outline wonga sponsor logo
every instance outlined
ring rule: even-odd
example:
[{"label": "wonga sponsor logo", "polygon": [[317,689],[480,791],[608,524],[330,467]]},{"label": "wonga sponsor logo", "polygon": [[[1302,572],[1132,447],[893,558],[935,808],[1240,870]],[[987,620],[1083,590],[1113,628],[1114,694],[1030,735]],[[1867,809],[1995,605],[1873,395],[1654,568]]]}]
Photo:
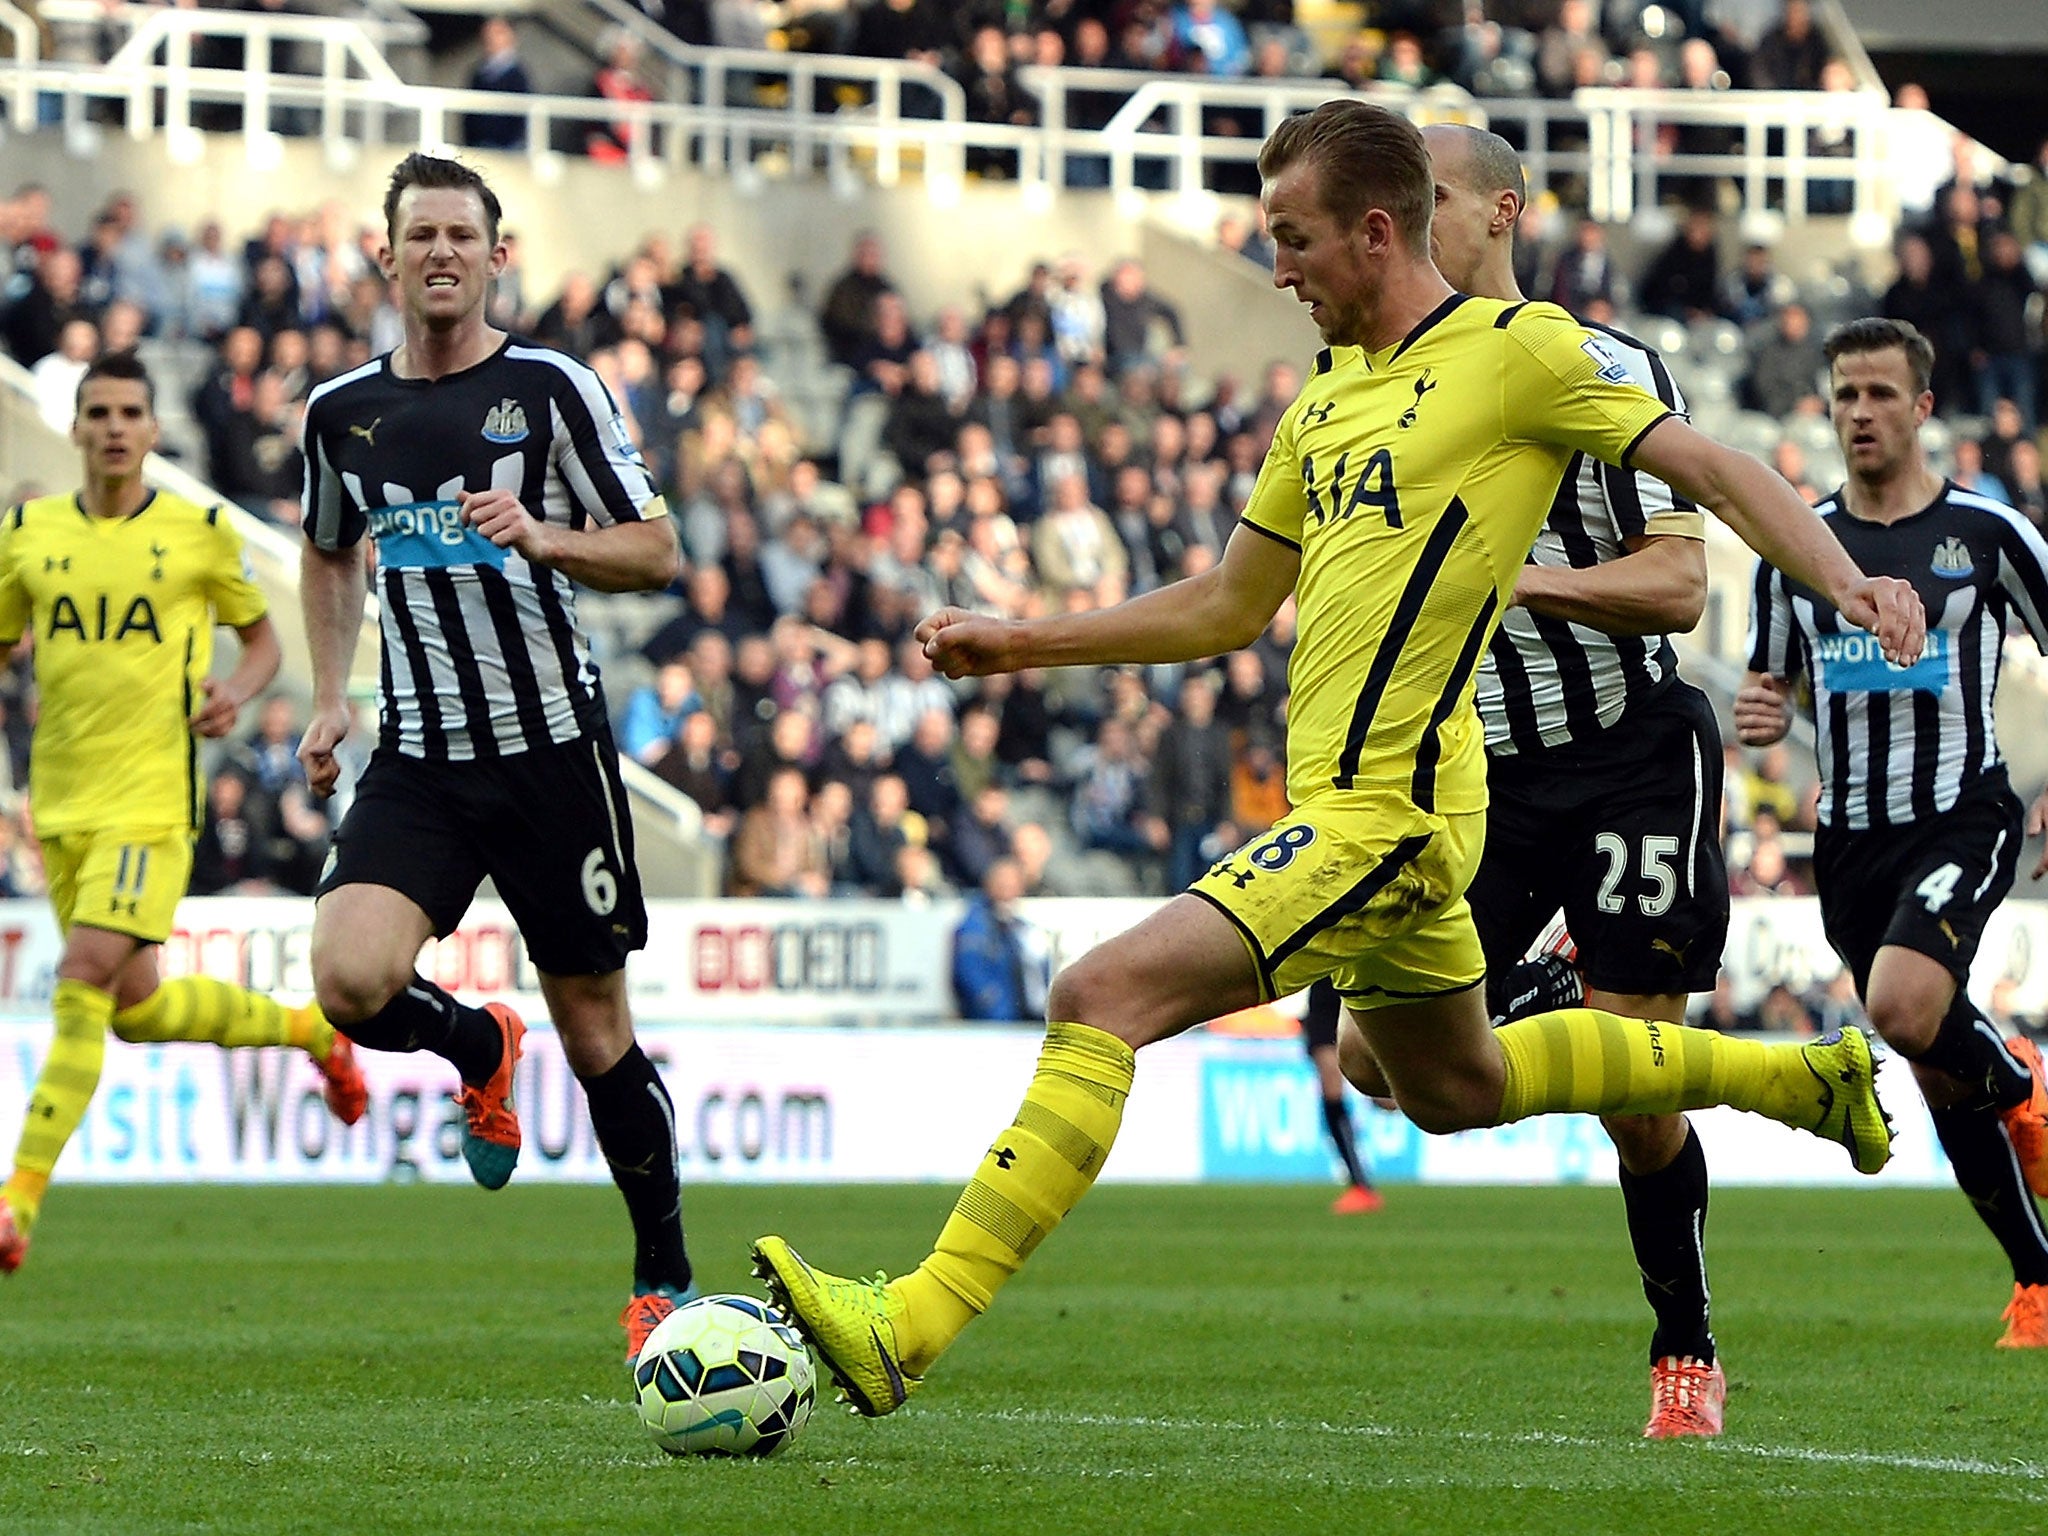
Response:
[{"label": "wonga sponsor logo", "polygon": [[[1338,1176],[1338,1164],[1326,1138],[1317,1078],[1293,1041],[1264,1058],[1249,1058],[1240,1047],[1229,1059],[1211,1058],[1201,1064],[1202,1174],[1205,1179],[1326,1183]],[[1417,1176],[1421,1136],[1406,1118],[1381,1111],[1355,1096],[1348,1097],[1361,1153],[1375,1178],[1408,1182]]]},{"label": "wonga sponsor logo", "polygon": [[1819,635],[1815,644],[1823,684],[1832,691],[1843,692],[1944,691],[1950,678],[1952,647],[1948,634],[1930,627],[1921,658],[1912,667],[1896,667],[1884,657],[1878,638],[1862,631]]}]

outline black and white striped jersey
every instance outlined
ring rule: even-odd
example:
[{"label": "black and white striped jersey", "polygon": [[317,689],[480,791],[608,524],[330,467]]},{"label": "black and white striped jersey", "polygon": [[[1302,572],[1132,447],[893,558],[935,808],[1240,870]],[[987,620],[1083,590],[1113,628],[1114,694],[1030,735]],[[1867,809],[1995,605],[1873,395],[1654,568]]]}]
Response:
[{"label": "black and white striped jersey", "polygon": [[2002,645],[2009,617],[2017,617],[2048,651],[2048,544],[2024,517],[2003,504],[1948,484],[1927,508],[1887,526],[1850,515],[1840,492],[1816,508],[1864,573],[1899,577],[1914,584],[1927,611],[1927,647],[1915,665],[1901,669],[1884,660],[1876,638],[1847,624],[1824,599],[1762,562],[1754,580],[1750,670],[1788,679],[1809,677],[1814,697],[1822,822],[1853,831],[1902,825],[1952,808],[1967,787],[2001,765],[1993,714]]},{"label": "black and white striped jersey", "polygon": [[477,366],[430,382],[393,375],[388,354],[320,387],[309,398],[304,427],[306,535],[327,552],[353,547],[367,534],[375,541],[382,630],[381,744],[407,756],[441,761],[494,757],[609,733],[598,669],[577,619],[573,582],[494,544],[464,523],[458,493],[509,488],[535,518],[569,529],[636,521],[657,494],[605,385],[587,365],[560,352],[511,337]]},{"label": "black and white striped jersey", "polygon": [[[1564,744],[1614,724],[1631,702],[1667,682],[1676,672],[1676,655],[1666,636],[1618,637],[1517,606],[1508,609],[1491,641],[1476,681],[1476,698],[1490,755],[1513,754]],[[1697,538],[1704,536],[1704,516],[1655,477],[1596,461],[1580,452],[1565,473],[1528,560],[1538,565],[1585,568],[1622,557],[1632,537],[1669,534]],[[1623,332],[1589,325],[1589,344],[1604,361],[1683,416],[1686,402],[1657,353]]]}]

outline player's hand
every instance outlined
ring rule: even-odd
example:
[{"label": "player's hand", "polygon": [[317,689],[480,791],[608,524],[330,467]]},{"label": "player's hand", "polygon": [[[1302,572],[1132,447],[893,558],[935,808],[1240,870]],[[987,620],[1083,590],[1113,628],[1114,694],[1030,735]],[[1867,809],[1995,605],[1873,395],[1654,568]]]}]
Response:
[{"label": "player's hand", "polygon": [[1738,738],[1743,745],[1754,747],[1768,746],[1782,739],[1790,729],[1792,717],[1789,682],[1767,676],[1759,683],[1744,686],[1737,691],[1733,705],[1733,716]]},{"label": "player's hand", "polygon": [[348,734],[351,726],[351,712],[346,704],[327,709],[316,709],[302,737],[297,754],[298,759],[305,771],[309,789],[317,798],[326,799],[333,794],[338,781],[340,766],[335,754],[336,749]]},{"label": "player's hand", "polygon": [[203,698],[200,708],[189,718],[189,725],[194,734],[215,739],[226,736],[234,727],[243,701],[235,697],[211,677],[201,682]]},{"label": "player's hand", "polygon": [[1864,577],[1837,605],[1838,611],[1851,623],[1877,636],[1885,658],[1895,666],[1906,667],[1918,662],[1924,648],[1926,615],[1919,595],[1909,582],[1891,576]]},{"label": "player's hand", "polygon": [[[2028,808],[2024,830],[2028,836],[2039,836],[2048,830],[2048,789],[2044,789]],[[2048,847],[2044,847],[2043,854],[2032,871],[2031,878],[2038,882],[2048,870]]]},{"label": "player's hand", "polygon": [[1007,621],[989,618],[955,607],[945,607],[923,620],[914,635],[936,670],[951,679],[1017,670],[1017,664],[1009,656],[1010,625]]},{"label": "player's hand", "polygon": [[550,535],[547,526],[533,518],[513,491],[495,488],[481,493],[460,492],[457,499],[467,521],[497,547],[514,549],[534,563],[547,564]]}]

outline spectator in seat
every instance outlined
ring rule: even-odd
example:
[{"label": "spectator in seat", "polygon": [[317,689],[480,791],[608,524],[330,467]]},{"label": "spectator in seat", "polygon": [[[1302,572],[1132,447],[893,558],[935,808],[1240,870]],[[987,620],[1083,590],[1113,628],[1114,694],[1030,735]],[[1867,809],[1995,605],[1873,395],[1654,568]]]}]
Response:
[{"label": "spectator in seat", "polygon": [[854,800],[848,785],[827,779],[819,783],[811,797],[809,814],[813,833],[821,849],[828,872],[828,893],[834,897],[862,896],[870,894],[855,879],[851,865]]},{"label": "spectator in seat", "polygon": [[729,882],[732,896],[822,898],[829,893],[830,875],[824,848],[809,816],[809,792],[803,771],[795,766],[778,768],[769,780],[764,800],[745,814],[731,844]]},{"label": "spectator in seat", "polygon": [[1263,729],[1247,734],[1233,754],[1230,787],[1230,819],[1239,842],[1248,841],[1262,834],[1287,815],[1291,807],[1286,793],[1285,768],[1275,735]]},{"label": "spectator in seat", "polygon": [[2011,494],[2000,479],[1985,468],[1982,446],[1973,438],[1959,437],[1953,446],[1954,462],[1950,477],[1959,488],[2011,505]]},{"label": "spectator in seat", "polygon": [[[519,52],[519,38],[511,21],[502,15],[487,16],[481,30],[482,55],[469,76],[468,86],[470,90],[524,95],[533,93],[534,85]],[[527,147],[527,119],[520,113],[470,113],[464,118],[466,142],[472,147],[502,151],[520,151]]]},{"label": "spectator in seat", "polygon": [[1023,875],[1014,860],[1004,858],[992,863],[953,936],[952,975],[956,1004],[963,1019],[987,1022],[1027,1022],[1041,1017],[1050,981],[1050,947],[1044,936],[1018,914],[1016,907],[1024,888]]},{"label": "spectator in seat", "polygon": [[1738,324],[1747,328],[1771,318],[1777,310],[1780,291],[1790,286],[1775,269],[1770,246],[1753,241],[1745,247],[1741,263],[1725,280],[1722,298],[1722,310]]},{"label": "spectator in seat", "polygon": [[1993,415],[2000,400],[2009,400],[2017,409],[2021,431],[2031,435],[2038,427],[2037,359],[2032,350],[2043,333],[2038,318],[2029,321],[2030,308],[2037,310],[2041,299],[2025,263],[2024,248],[2010,230],[1999,230],[1991,235],[1982,278],[1975,286],[1978,314],[1976,333],[1979,347],[1970,355],[1977,407],[1981,414]]},{"label": "spectator in seat", "polygon": [[81,293],[82,265],[76,250],[61,245],[40,254],[33,277],[19,297],[12,298],[0,316],[0,339],[17,362],[28,368],[56,349],[64,326],[74,319],[95,320],[95,314]]},{"label": "spectator in seat", "polygon": [[2023,247],[2025,260],[2035,282],[2048,289],[2048,140],[2044,140],[2037,152],[2033,165],[2031,179],[2014,194],[2009,211],[2010,228]]},{"label": "spectator in seat", "polygon": [[1149,288],[1143,264],[1128,258],[1118,261],[1101,287],[1100,299],[1103,318],[1103,343],[1108,374],[1119,379],[1133,366],[1161,360],[1151,349],[1151,336],[1155,323],[1169,334],[1174,351],[1184,348],[1185,338],[1177,309]]},{"label": "spectator in seat", "polygon": [[[966,95],[966,119],[972,123],[1029,127],[1039,121],[1036,99],[1022,88],[1012,66],[1008,44],[1002,28],[991,23],[973,28],[967,59],[958,77]],[[965,162],[968,173],[985,178],[1014,178],[1019,170],[1016,150],[986,146],[968,147]]]},{"label": "spectator in seat", "polygon": [[332,825],[328,818],[327,803],[314,800],[303,782],[289,782],[273,800],[274,813],[268,835],[265,862],[271,883],[289,893],[309,897],[315,893],[332,840]]},{"label": "spectator in seat", "polygon": [[730,836],[736,818],[730,790],[732,776],[726,764],[726,754],[719,748],[717,726],[707,711],[699,711],[682,718],[674,746],[656,763],[654,771],[662,780],[694,801],[703,814],[706,834],[721,840]]},{"label": "spectator in seat", "polygon": [[883,430],[883,442],[896,457],[905,474],[919,479],[926,475],[941,457],[951,454],[962,420],[944,396],[938,360],[930,351],[920,348],[909,353],[900,390],[892,403]]},{"label": "spectator in seat", "polygon": [[1762,37],[1751,59],[1751,84],[1755,89],[1815,91],[1820,88],[1822,70],[1832,54],[1815,24],[1810,0],[1785,0],[1780,21]]},{"label": "spectator in seat", "polygon": [[1087,894],[1084,890],[1068,882],[1054,857],[1055,846],[1050,832],[1038,822],[1021,822],[1013,829],[1011,857],[1018,865],[1023,878],[1023,895],[1027,897],[1072,896]]},{"label": "spectator in seat", "polygon": [[883,269],[883,248],[879,237],[867,230],[855,235],[848,264],[828,288],[819,320],[832,362],[858,370],[868,344],[874,336],[876,301],[883,294],[896,292],[896,286]]},{"label": "spectator in seat", "polygon": [[1050,506],[1033,529],[1032,548],[1034,563],[1049,601],[1063,607],[1071,593],[1083,595],[1087,608],[1108,607],[1123,599],[1129,584],[1129,561],[1115,527],[1104,512],[1088,500],[1087,482],[1080,474],[1060,474],[1050,485]]},{"label": "spectator in seat", "polygon": [[730,788],[734,805],[742,812],[751,810],[765,798],[774,776],[791,767],[809,779],[811,766],[817,756],[815,723],[807,714],[793,709],[777,713],[750,746],[741,748],[742,756]]},{"label": "spectator in seat", "polygon": [[688,662],[676,658],[660,668],[654,680],[635,689],[621,715],[618,731],[621,752],[645,766],[654,767],[673,749],[683,717],[702,709]]},{"label": "spectator in seat", "polygon": [[960,795],[954,778],[950,747],[956,730],[952,709],[933,708],[918,716],[911,740],[896,751],[892,766],[905,783],[911,807],[926,819],[935,840],[943,838],[959,811]]},{"label": "spectator in seat", "polygon": [[1576,226],[1572,245],[1559,256],[1550,290],[1551,300],[1579,318],[1585,318],[1590,304],[1596,300],[1613,301],[1616,276],[1612,258],[1607,248],[1603,226],[1590,218],[1582,218]]},{"label": "spectator in seat", "polygon": [[[642,48],[637,36],[622,27],[612,27],[599,37],[598,52],[602,61],[594,73],[586,93],[621,107],[654,101],[654,92],[641,74]],[[626,112],[616,117],[587,125],[583,141],[584,154],[601,163],[624,163],[637,135],[652,133],[649,124],[635,124]]]},{"label": "spectator in seat", "polygon": [[30,371],[38,411],[45,423],[55,430],[68,432],[76,415],[78,390],[88,369],[100,350],[100,332],[91,320],[76,317],[62,325],[55,348],[34,363]]},{"label": "spectator in seat", "polygon": [[1137,750],[1129,723],[1113,716],[1101,722],[1093,748],[1088,752],[1070,803],[1074,829],[1085,847],[1125,854],[1153,854],[1154,844],[1139,823],[1144,811],[1146,765]]},{"label": "spectator in seat", "polygon": [[260,888],[268,877],[265,837],[265,807],[250,792],[249,782],[240,774],[231,770],[217,773],[209,783],[203,824],[194,848],[190,892],[195,895],[220,894],[245,888]]},{"label": "spectator in seat", "polygon": [[713,379],[721,378],[731,357],[752,351],[755,341],[752,309],[737,279],[717,262],[716,239],[710,224],[692,225],[686,236],[686,259],[674,282],[665,291],[666,308],[673,313],[678,307],[704,324],[706,365]]},{"label": "spectator in seat", "polygon": [[927,841],[928,829],[922,817],[912,810],[905,782],[892,772],[875,776],[865,801],[854,810],[850,823],[847,868],[848,880],[865,894],[886,897],[899,895],[897,852],[908,843]]},{"label": "spectator in seat", "polygon": [[964,890],[978,888],[997,859],[1010,857],[1010,791],[992,783],[967,803],[967,813],[954,818],[939,853],[953,882]]},{"label": "spectator in seat", "polygon": [[820,781],[844,783],[852,793],[857,806],[866,804],[873,782],[889,768],[888,757],[881,749],[879,732],[870,720],[856,719],[828,742],[817,767]]},{"label": "spectator in seat", "polygon": [[982,790],[1005,782],[1003,766],[995,752],[1000,729],[993,712],[977,704],[964,709],[958,717],[956,735],[951,754],[955,781],[963,798],[971,803]]},{"label": "spectator in seat", "polygon": [[1653,260],[1641,279],[1641,301],[1649,312],[1690,323],[1717,316],[1720,284],[1715,215],[1708,209],[1696,208],[1687,213],[1679,233]]},{"label": "spectator in seat", "polygon": [[565,276],[560,296],[544,310],[534,324],[534,339],[582,358],[617,341],[621,335],[616,320],[600,302],[600,290],[588,274],[574,269]]},{"label": "spectator in seat", "polygon": [[1144,826],[1154,850],[1166,855],[1169,890],[1186,890],[1213,861],[1213,839],[1231,816],[1233,756],[1227,728],[1215,717],[1216,687],[1206,673],[1191,673],[1180,686],[1178,715],[1162,732],[1148,778],[1149,814]]},{"label": "spectator in seat", "polygon": [[907,904],[923,906],[946,899],[954,894],[952,886],[945,880],[938,859],[930,847],[921,843],[906,843],[897,853],[896,885],[899,899]]},{"label": "spectator in seat", "polygon": [[233,755],[235,764],[262,793],[274,799],[281,796],[288,785],[305,783],[305,772],[297,756],[301,733],[294,704],[289,697],[277,693],[265,698],[260,710],[256,730],[241,742]]},{"label": "spectator in seat", "polygon": [[2009,456],[2007,486],[2011,505],[2027,517],[2038,530],[2048,526],[2048,489],[2044,489],[2040,449],[2032,439],[2021,439],[2012,446]]},{"label": "spectator in seat", "polygon": [[1810,315],[1803,305],[1792,302],[1779,311],[1773,333],[1753,347],[1750,370],[1742,385],[1743,405],[1781,420],[1794,415],[1820,415],[1825,409],[1820,392],[1828,366],[1819,337],[1813,336]]}]

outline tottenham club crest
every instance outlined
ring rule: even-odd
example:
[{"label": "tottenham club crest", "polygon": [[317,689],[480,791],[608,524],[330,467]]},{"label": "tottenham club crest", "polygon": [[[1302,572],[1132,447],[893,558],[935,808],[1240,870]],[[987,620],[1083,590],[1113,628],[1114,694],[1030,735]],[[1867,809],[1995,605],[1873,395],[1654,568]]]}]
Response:
[{"label": "tottenham club crest", "polygon": [[1936,548],[1931,559],[1931,568],[1935,574],[1949,580],[1961,580],[1969,578],[1973,573],[1973,561],[1969,547],[1957,536],[1946,537]]},{"label": "tottenham club crest", "polygon": [[509,444],[524,440],[529,434],[528,422],[522,406],[515,400],[507,398],[487,412],[482,429],[482,436],[492,443]]}]

